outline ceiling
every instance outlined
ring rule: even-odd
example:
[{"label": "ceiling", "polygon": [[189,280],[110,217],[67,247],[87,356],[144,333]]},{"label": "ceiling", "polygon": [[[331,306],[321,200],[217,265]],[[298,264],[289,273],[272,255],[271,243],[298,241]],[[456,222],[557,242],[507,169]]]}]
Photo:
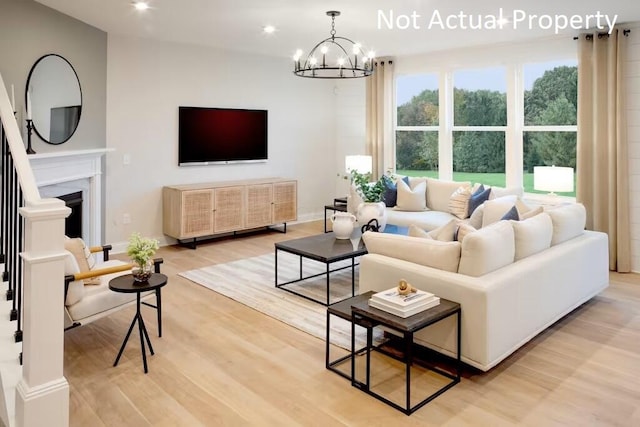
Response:
[{"label": "ceiling", "polygon": [[[109,33],[202,45],[275,56],[290,57],[298,47],[307,52],[322,39],[329,36],[330,20],[324,12],[336,9],[342,13],[336,20],[337,35],[361,42],[366,49],[374,49],[376,56],[403,55],[450,49],[459,47],[519,41],[554,36],[554,29],[542,29],[546,22],[533,18],[531,28],[525,20],[515,30],[513,19],[501,29],[485,30],[426,28],[435,11],[445,20],[448,15],[472,15],[474,24],[478,22],[478,16],[497,15],[501,7],[505,16],[511,19],[514,9],[521,10],[527,19],[533,15],[562,15],[567,17],[593,15],[599,11],[604,15],[619,15],[617,23],[640,21],[640,9],[636,1],[628,0],[525,0],[428,0],[351,0],[347,1],[287,0],[148,0],[151,8],[144,12],[135,11],[130,0],[37,0],[38,2],[89,24]],[[379,9],[386,17],[417,14],[415,21],[420,28],[390,29],[382,22],[382,28],[378,28]],[[278,29],[272,34],[263,34],[262,27],[272,25]],[[569,28],[558,32],[569,37],[580,32]],[[459,24],[460,19],[451,17],[450,24]],[[407,23],[407,18],[400,18],[400,24]],[[482,19],[485,24],[490,25],[490,19]],[[463,20],[468,26],[468,17]]]}]

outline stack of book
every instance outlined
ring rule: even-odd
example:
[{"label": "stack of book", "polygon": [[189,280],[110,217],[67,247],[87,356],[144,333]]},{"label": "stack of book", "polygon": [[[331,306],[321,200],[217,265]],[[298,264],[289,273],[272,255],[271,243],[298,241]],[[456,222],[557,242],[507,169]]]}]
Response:
[{"label": "stack of book", "polygon": [[431,293],[418,290],[417,292],[405,295],[401,295],[396,287],[385,291],[374,294],[368,301],[369,306],[379,309],[403,318],[406,318],[432,307],[437,306],[440,302],[440,298]]}]

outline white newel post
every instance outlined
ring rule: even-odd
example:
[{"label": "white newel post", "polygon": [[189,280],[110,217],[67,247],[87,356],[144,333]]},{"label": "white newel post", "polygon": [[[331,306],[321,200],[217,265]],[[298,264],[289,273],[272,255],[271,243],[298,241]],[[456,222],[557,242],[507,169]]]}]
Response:
[{"label": "white newel post", "polygon": [[24,241],[24,251],[21,255],[24,263],[23,300],[23,373],[16,389],[16,422],[18,426],[33,427],[47,426],[52,427],[67,427],[69,422],[69,386],[63,374],[64,330],[63,305],[64,297],[64,222],[70,211],[60,199],[41,199],[20,209],[21,214],[25,221]]}]

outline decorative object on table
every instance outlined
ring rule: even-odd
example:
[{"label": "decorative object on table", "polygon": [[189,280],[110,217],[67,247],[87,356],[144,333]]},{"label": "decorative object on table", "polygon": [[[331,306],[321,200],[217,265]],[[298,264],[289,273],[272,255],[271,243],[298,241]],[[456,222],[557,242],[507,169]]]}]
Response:
[{"label": "decorative object on table", "polygon": [[361,233],[363,233],[367,231],[378,232],[380,231],[380,227],[378,222],[377,219],[373,218],[361,227]]},{"label": "decorative object on table", "polygon": [[543,166],[534,166],[534,190],[543,191],[549,191],[548,196],[556,196],[556,192],[572,192],[574,189],[574,172],[573,168],[569,167]]},{"label": "decorative object on table", "polygon": [[[440,302],[440,298],[431,293],[415,289],[415,292],[410,292],[407,294],[400,293],[399,286],[393,288],[374,294],[369,301],[369,306],[373,307],[403,318],[408,317],[438,305]],[[403,281],[406,286],[412,286],[402,279],[399,284],[400,285]]]},{"label": "decorative object on table", "polygon": [[29,154],[36,154],[32,147],[32,136],[33,126],[31,118],[26,120],[27,124],[26,126],[27,130],[27,146],[26,153]]},{"label": "decorative object on table", "polygon": [[356,218],[353,214],[346,212],[335,212],[330,218],[332,223],[333,231],[336,239],[349,239],[353,231],[356,222]]},{"label": "decorative object on table", "polygon": [[387,216],[385,203],[381,201],[382,195],[386,188],[385,181],[383,177],[374,183],[370,183],[371,173],[362,173],[354,169],[351,173],[352,182],[363,201],[358,207],[356,216],[359,224],[367,224],[373,219],[377,220],[380,233],[385,229]]},{"label": "decorative object on table", "polygon": [[413,293],[417,293],[417,289],[415,288],[405,280],[401,279],[398,284],[398,293],[401,295],[407,295]]},{"label": "decorative object on table", "polygon": [[138,233],[133,233],[130,237],[127,249],[127,253],[135,265],[132,269],[132,274],[136,282],[147,282],[153,271],[153,265],[152,258],[159,247],[159,243],[157,239],[144,238]]},{"label": "decorative object on table", "polygon": [[306,57],[305,62],[301,62],[303,51],[299,48],[294,55],[294,74],[301,77],[314,78],[350,78],[367,77],[373,73],[373,62],[375,55],[371,50],[366,55],[360,44],[344,37],[336,36],[335,23],[335,18],[340,15],[340,11],[327,11],[326,15],[331,17],[331,25],[330,36],[316,44]]}]

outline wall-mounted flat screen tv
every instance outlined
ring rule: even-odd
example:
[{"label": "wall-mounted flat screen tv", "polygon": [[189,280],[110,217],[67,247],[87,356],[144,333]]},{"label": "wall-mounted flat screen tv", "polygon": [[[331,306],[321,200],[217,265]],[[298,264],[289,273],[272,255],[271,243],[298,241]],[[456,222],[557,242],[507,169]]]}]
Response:
[{"label": "wall-mounted flat screen tv", "polygon": [[179,165],[195,165],[224,164],[240,162],[265,162],[268,157],[268,114],[267,110],[189,107],[181,106],[179,110]]}]

